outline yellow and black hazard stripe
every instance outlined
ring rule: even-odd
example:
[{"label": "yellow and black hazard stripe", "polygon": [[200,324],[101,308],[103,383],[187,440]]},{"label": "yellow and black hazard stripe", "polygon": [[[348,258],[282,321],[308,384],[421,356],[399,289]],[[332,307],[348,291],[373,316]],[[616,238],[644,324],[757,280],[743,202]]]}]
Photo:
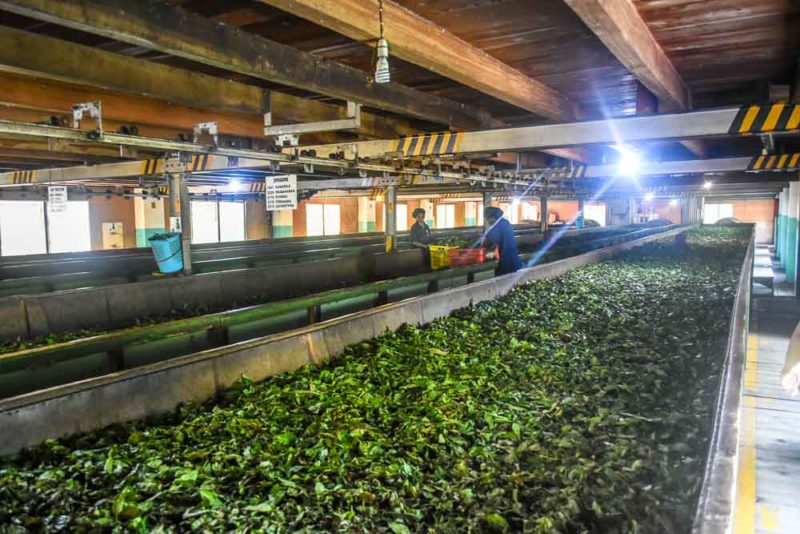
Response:
[{"label": "yellow and black hazard stripe", "polygon": [[168,186],[159,186],[157,190],[158,194],[161,195],[167,195],[169,194],[169,190]]},{"label": "yellow and black hazard stripe", "polygon": [[385,190],[386,189],[379,188],[375,188],[370,190],[370,194],[369,196],[370,200],[377,201],[382,201]]},{"label": "yellow and black hazard stripe", "polygon": [[142,166],[142,175],[147,176],[159,174],[163,173],[165,160],[162,158],[158,159],[152,159],[143,161]]},{"label": "yellow and black hazard stripe", "polygon": [[779,103],[768,105],[754,105],[741,107],[729,129],[729,133],[735,135],[760,134],[764,133],[800,130],[800,104]]},{"label": "yellow and black hazard stripe", "polygon": [[394,152],[401,152],[404,156],[408,157],[445,154],[452,154],[458,151],[464,134],[461,132],[441,132],[417,136],[410,136],[401,138],[395,142]]},{"label": "yellow and black hazard stripe", "polygon": [[584,178],[587,170],[587,165],[581,164],[570,167],[565,166],[561,167],[550,167],[546,170],[548,175],[554,177],[576,179]]},{"label": "yellow and black hazard stripe", "polygon": [[17,171],[12,173],[12,184],[29,184],[33,182],[37,171]]},{"label": "yellow and black hazard stripe", "polygon": [[263,181],[260,181],[256,182],[251,182],[250,185],[250,192],[265,192],[266,188],[266,183]]},{"label": "yellow and black hazard stripe", "polygon": [[791,153],[793,154],[771,155],[763,155],[753,158],[748,165],[748,171],[793,171],[800,170],[800,153]]},{"label": "yellow and black hazard stripe", "polygon": [[568,177],[573,179],[577,179],[585,177],[587,166],[582,164],[574,165],[570,170]]},{"label": "yellow and black hazard stripe", "polygon": [[210,159],[210,154],[207,153],[203,154],[199,154],[193,155],[189,164],[186,169],[191,172],[200,172],[208,170],[208,167]]}]

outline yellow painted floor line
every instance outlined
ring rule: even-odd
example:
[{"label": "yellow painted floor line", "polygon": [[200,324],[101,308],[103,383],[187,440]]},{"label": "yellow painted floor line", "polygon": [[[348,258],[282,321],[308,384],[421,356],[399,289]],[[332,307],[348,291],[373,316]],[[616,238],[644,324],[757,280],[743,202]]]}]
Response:
[{"label": "yellow painted floor line", "polygon": [[749,334],[748,336],[746,362],[745,369],[745,391],[755,391],[757,379],[758,349],[758,338],[756,334]]},{"label": "yellow painted floor line", "polygon": [[759,506],[758,512],[759,514],[759,527],[766,532],[779,532],[778,521],[778,509],[771,506]]},{"label": "yellow painted floor line", "polygon": [[755,435],[755,412],[756,398],[745,395],[742,399],[740,426],[739,461],[737,483],[737,494],[734,518],[734,534],[753,534],[755,530],[756,508],[756,458]]}]

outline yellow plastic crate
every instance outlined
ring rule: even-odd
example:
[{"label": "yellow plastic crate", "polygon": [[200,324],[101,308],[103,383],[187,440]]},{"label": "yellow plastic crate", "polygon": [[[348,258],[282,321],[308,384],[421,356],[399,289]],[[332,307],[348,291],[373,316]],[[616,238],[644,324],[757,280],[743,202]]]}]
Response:
[{"label": "yellow plastic crate", "polygon": [[450,267],[450,259],[447,251],[457,247],[447,246],[429,245],[431,269],[436,270]]}]

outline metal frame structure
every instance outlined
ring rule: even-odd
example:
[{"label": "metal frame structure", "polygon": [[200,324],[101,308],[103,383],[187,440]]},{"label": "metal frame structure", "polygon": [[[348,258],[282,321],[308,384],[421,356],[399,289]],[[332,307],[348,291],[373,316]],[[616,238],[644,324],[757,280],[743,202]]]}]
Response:
[{"label": "metal frame structure", "polygon": [[473,132],[437,133],[395,139],[321,145],[312,148],[320,155],[345,151],[362,158],[405,157],[464,154],[494,151],[536,150],[596,144],[621,144],[644,141],[677,140],[708,137],[761,135],[800,131],[800,104],[775,104],[764,106],[758,105],[670,114],[631,117],[569,123],[499,129]]}]

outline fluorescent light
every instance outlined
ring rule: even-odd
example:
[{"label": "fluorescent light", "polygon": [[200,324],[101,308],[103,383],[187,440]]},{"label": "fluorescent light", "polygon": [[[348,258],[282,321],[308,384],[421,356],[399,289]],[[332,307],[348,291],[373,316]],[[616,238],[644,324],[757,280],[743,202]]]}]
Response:
[{"label": "fluorescent light", "polygon": [[654,198],[654,194],[651,192],[647,192],[644,197],[644,200],[648,202],[652,201]]},{"label": "fluorescent light", "polygon": [[641,165],[641,158],[637,152],[626,146],[618,146],[616,147],[620,154],[620,158],[617,164],[618,173],[623,176],[636,177],[638,176]]},{"label": "fluorescent light", "polygon": [[232,179],[228,184],[228,189],[232,192],[238,192],[242,190],[243,186],[240,180],[236,179]]},{"label": "fluorescent light", "polygon": [[671,207],[672,205],[673,207],[678,205],[678,200],[676,199],[671,199],[669,203]]},{"label": "fluorescent light", "polygon": [[705,188],[703,189],[709,190],[712,188],[713,184],[713,182],[709,181],[705,181],[703,187]]}]

